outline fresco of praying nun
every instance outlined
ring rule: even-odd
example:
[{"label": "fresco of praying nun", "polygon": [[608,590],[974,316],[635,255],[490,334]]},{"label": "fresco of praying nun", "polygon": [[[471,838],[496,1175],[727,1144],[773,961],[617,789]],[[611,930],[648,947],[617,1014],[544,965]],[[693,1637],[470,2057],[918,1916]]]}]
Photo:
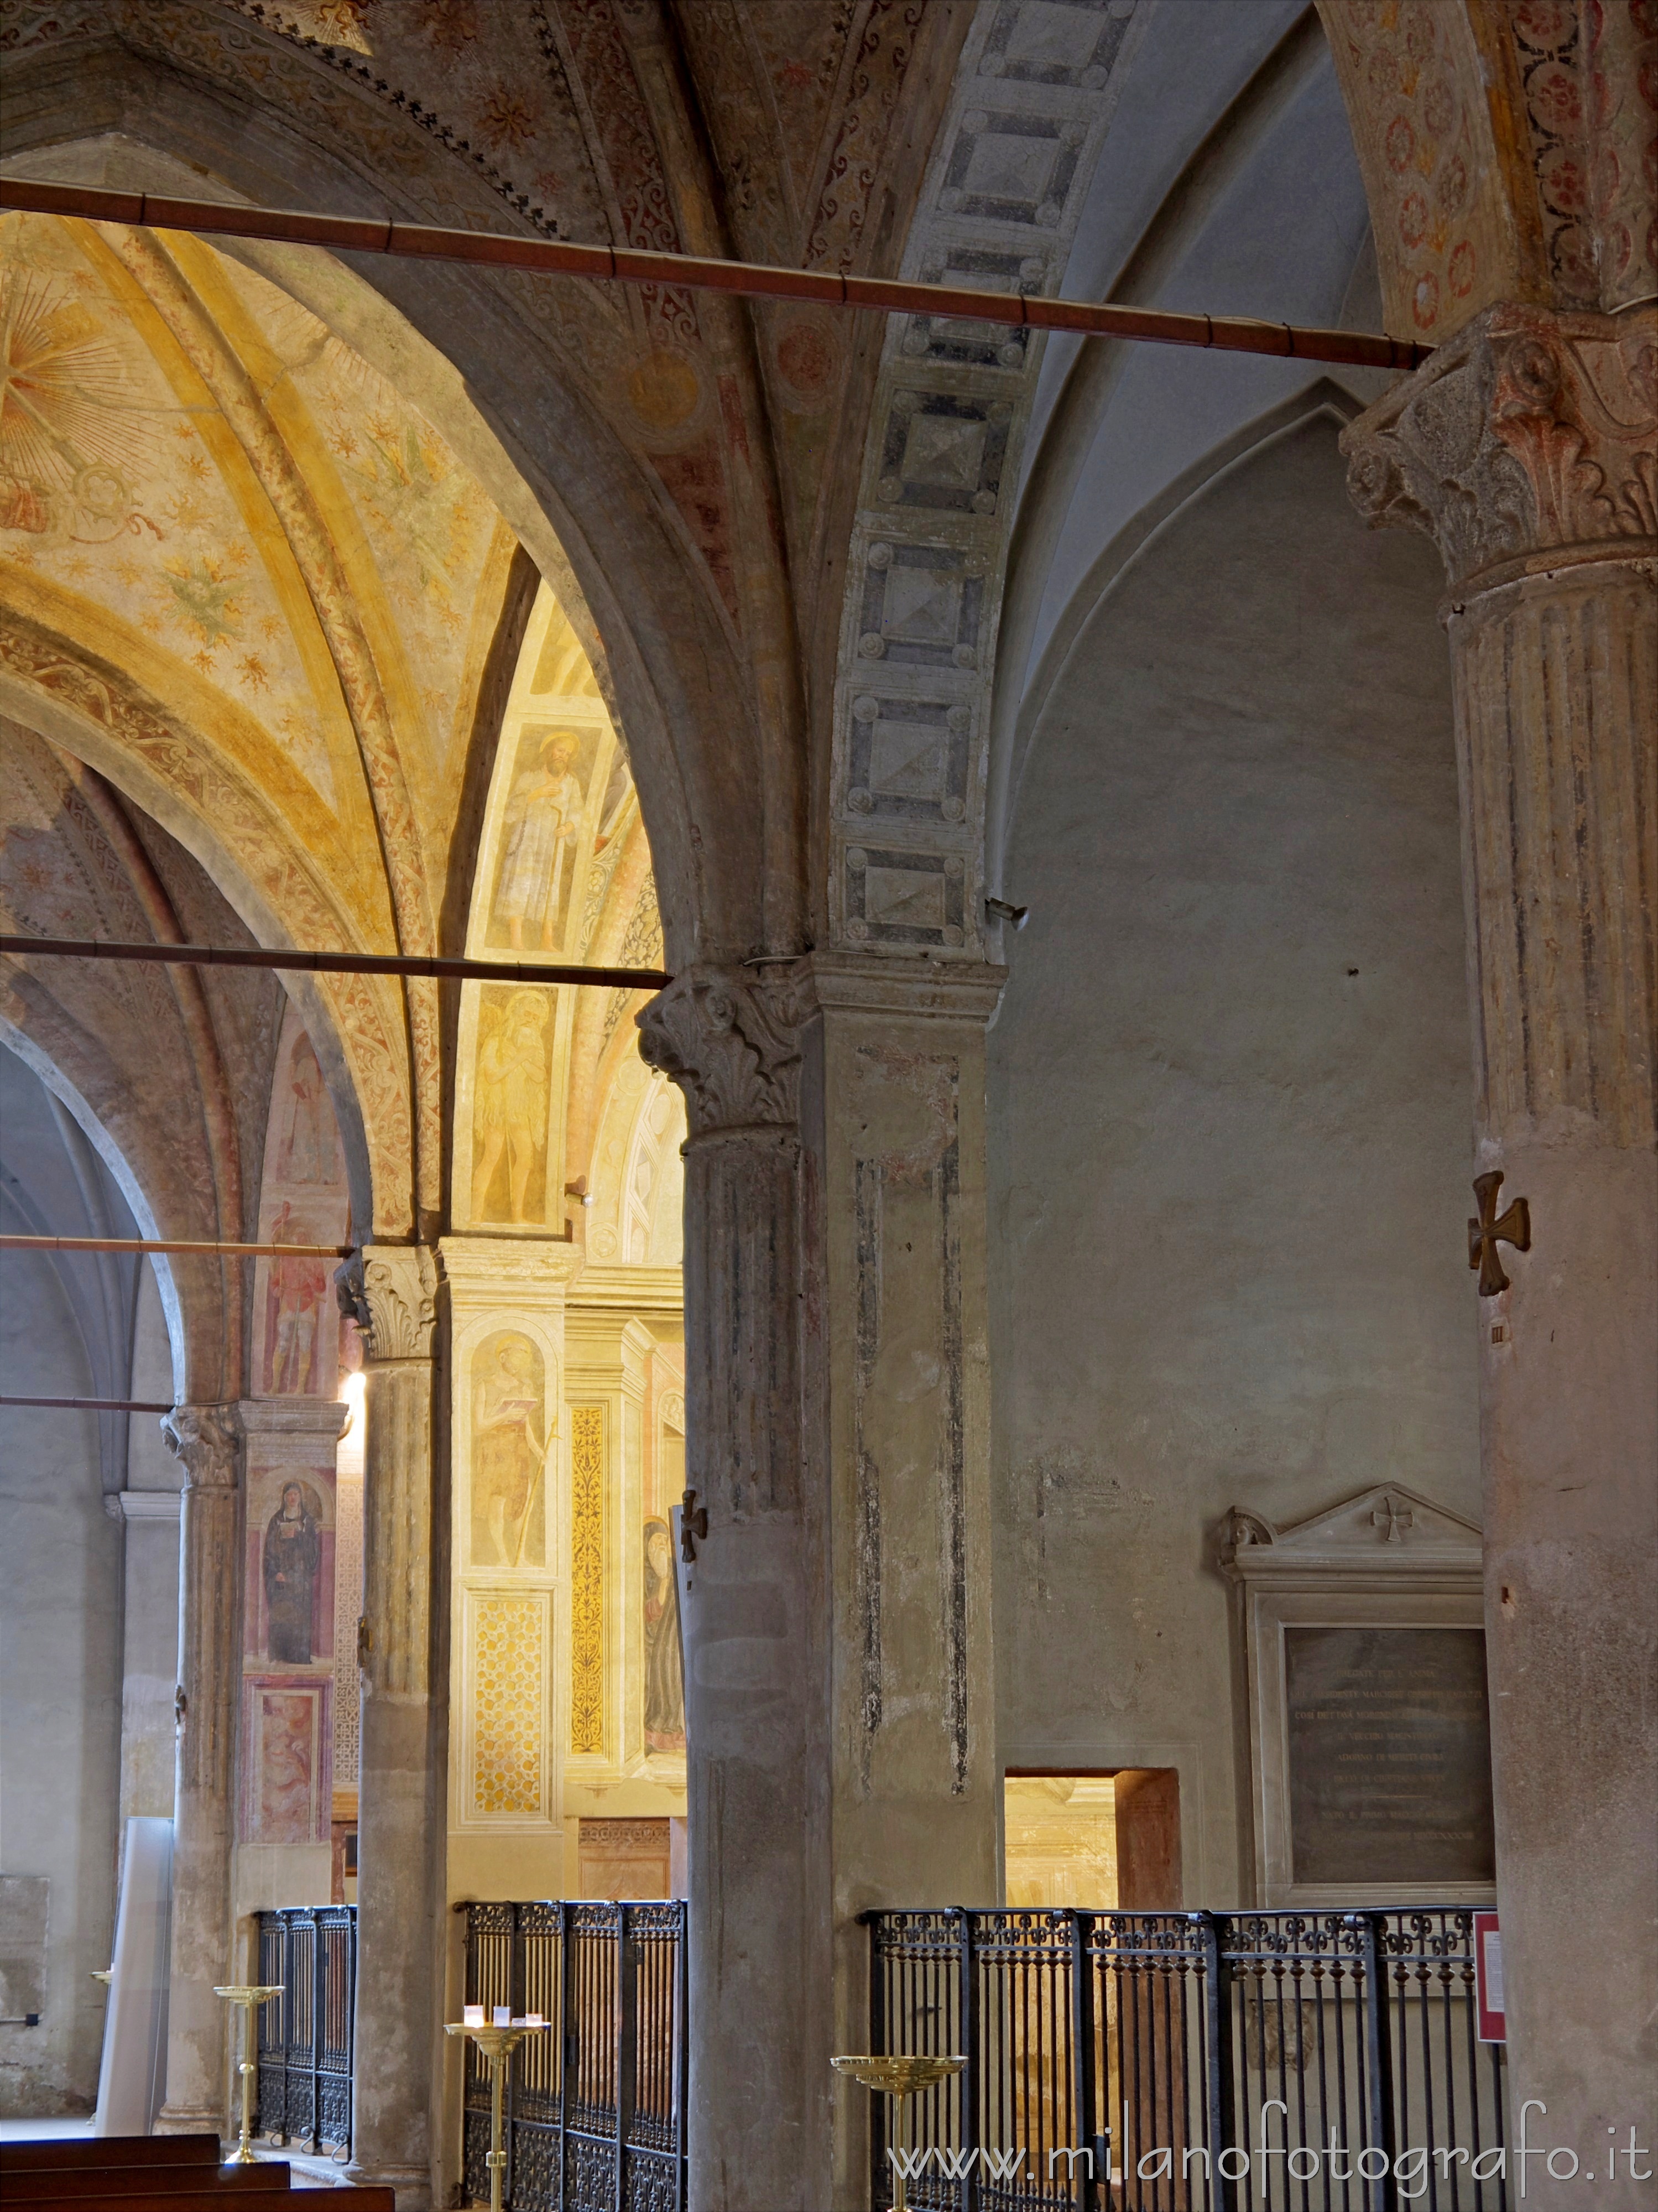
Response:
[{"label": "fresco of praying nun", "polygon": [[666,1522],[653,1517],[646,1522],[644,1532],[644,1587],[645,1669],[644,1732],[647,1751],[683,1753],[686,1748],[679,1610],[671,1533]]},{"label": "fresco of praying nun", "polygon": [[283,1484],[278,1505],[268,1522],[264,1540],[262,1565],[268,1628],[267,1652],[272,1661],[282,1664],[309,1665],[313,1659],[313,1596],[321,1561],[320,1500],[309,1485],[291,1478]]}]

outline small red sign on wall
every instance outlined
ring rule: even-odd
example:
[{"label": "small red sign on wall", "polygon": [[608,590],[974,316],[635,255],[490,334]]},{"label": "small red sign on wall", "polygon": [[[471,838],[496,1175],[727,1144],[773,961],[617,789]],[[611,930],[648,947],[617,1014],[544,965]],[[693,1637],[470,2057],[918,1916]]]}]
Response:
[{"label": "small red sign on wall", "polygon": [[1501,1942],[1497,1912],[1477,1911],[1473,1915],[1478,2035],[1482,2041],[1499,2043],[1506,2041],[1505,2008]]}]

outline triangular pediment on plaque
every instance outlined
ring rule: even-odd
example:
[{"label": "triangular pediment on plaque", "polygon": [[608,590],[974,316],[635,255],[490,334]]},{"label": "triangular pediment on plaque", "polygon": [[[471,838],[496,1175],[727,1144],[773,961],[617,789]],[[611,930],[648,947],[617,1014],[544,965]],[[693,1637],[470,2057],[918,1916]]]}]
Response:
[{"label": "triangular pediment on plaque", "polygon": [[1400,1483],[1386,1483],[1367,1489],[1318,1515],[1281,1529],[1257,1513],[1236,1506],[1227,1516],[1222,1533],[1222,1564],[1230,1575],[1246,1580],[1341,1570],[1380,1572],[1460,1569],[1478,1576],[1481,1567],[1482,1533],[1479,1526]]}]

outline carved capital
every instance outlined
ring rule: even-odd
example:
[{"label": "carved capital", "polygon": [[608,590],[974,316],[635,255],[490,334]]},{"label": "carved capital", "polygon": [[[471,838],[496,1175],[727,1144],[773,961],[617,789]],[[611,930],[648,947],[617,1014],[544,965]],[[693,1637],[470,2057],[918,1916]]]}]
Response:
[{"label": "carved capital", "polygon": [[238,1479],[238,1455],[243,1432],[235,1404],[178,1405],[161,1419],[161,1434],[168,1448],[185,1468],[187,1489],[234,1491]]},{"label": "carved capital", "polygon": [[1658,547],[1658,307],[1647,307],[1615,315],[1564,313],[1503,303],[1486,310],[1343,433],[1351,496],[1373,526],[1397,524],[1421,530],[1436,542],[1453,586],[1503,582],[1530,568],[1624,552],[1638,558]]},{"label": "carved capital", "polygon": [[678,1083],[685,1095],[692,1137],[739,1128],[792,1126],[798,1121],[802,1006],[799,988],[790,970],[773,980],[759,980],[755,970],[693,965],[638,1013],[641,1053],[647,1062]]},{"label": "carved capital", "polygon": [[355,1322],[362,1336],[366,1360],[371,1364],[432,1358],[436,1313],[437,1265],[432,1251],[425,1246],[367,1246],[356,1253],[335,1273],[336,1291],[343,1315]]}]

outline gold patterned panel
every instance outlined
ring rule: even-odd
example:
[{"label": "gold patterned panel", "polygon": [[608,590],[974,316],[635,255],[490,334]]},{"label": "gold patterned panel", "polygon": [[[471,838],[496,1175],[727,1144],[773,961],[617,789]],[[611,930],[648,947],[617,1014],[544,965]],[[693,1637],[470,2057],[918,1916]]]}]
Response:
[{"label": "gold patterned panel", "polygon": [[472,1800],[475,1814],[539,1814],[544,1809],[543,1686],[545,1667],[545,1606],[541,1595],[479,1595],[474,1610]]},{"label": "gold patterned panel", "polygon": [[598,1403],[571,1408],[572,1518],[571,1577],[571,1684],[570,1747],[574,1753],[602,1753],[604,1747],[604,1694],[603,1594],[604,1554],[604,1407]]}]

